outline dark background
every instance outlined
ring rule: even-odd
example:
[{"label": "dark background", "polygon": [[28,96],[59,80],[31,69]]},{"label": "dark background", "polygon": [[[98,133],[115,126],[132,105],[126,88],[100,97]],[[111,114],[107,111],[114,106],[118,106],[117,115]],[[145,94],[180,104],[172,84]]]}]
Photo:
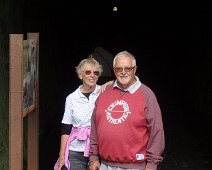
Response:
[{"label": "dark background", "polygon": [[[170,3],[156,2],[139,2],[115,0],[87,1],[78,0],[77,2],[67,1],[34,1],[30,3],[25,3],[23,23],[24,23],[24,32],[40,32],[40,169],[52,169],[59,153],[60,131],[60,122],[63,116],[65,97],[74,90],[75,90],[80,83],[75,73],[75,67],[81,59],[85,58],[88,54],[93,52],[97,47],[101,47],[113,55],[123,50],[127,50],[136,56],[138,69],[137,74],[142,82],[149,86],[155,92],[162,110],[166,137],[166,148],[164,154],[164,161],[159,168],[163,170],[176,170],[180,169],[191,170],[189,169],[209,170],[211,147],[211,128],[210,124],[212,115],[212,53],[211,49],[212,31],[212,10],[209,1],[187,3],[178,1]],[[109,77],[102,77],[99,81],[100,85],[113,76]],[[119,11],[115,12],[112,11],[113,6],[117,6]]]}]

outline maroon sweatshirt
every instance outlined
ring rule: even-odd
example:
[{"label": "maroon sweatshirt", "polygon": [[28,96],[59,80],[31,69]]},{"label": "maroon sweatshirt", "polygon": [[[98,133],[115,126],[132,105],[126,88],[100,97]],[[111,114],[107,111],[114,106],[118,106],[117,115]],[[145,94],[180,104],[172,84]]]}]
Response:
[{"label": "maroon sweatshirt", "polygon": [[90,162],[101,158],[101,162],[107,165],[112,166],[126,168],[135,168],[142,169],[146,167],[153,169],[157,169],[157,164],[163,160],[161,155],[164,149],[165,142],[164,135],[163,125],[160,108],[156,98],[152,90],[142,83],[138,88],[131,93],[128,91],[123,91],[116,87],[110,87],[103,93],[99,97],[96,102],[96,106],[92,118],[91,126],[90,149]]}]

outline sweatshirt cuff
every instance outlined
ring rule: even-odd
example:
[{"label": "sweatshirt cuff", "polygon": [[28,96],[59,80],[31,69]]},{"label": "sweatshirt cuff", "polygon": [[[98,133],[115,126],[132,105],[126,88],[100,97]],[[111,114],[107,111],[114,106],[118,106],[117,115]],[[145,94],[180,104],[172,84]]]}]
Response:
[{"label": "sweatshirt cuff", "polygon": [[148,168],[152,170],[157,170],[157,164],[151,163],[147,163],[146,168]]},{"label": "sweatshirt cuff", "polygon": [[89,157],[89,162],[95,161],[99,160],[99,157],[94,155],[93,155]]}]

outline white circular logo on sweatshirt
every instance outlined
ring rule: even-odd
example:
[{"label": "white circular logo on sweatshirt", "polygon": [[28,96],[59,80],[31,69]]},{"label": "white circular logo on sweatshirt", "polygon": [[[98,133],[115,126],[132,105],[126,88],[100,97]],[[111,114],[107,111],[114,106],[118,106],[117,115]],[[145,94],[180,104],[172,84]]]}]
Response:
[{"label": "white circular logo on sweatshirt", "polygon": [[106,119],[107,119],[109,123],[115,124],[119,124],[124,122],[127,119],[128,115],[132,112],[130,112],[128,104],[123,100],[117,100],[115,101],[109,105],[109,107],[105,111],[106,115]]}]

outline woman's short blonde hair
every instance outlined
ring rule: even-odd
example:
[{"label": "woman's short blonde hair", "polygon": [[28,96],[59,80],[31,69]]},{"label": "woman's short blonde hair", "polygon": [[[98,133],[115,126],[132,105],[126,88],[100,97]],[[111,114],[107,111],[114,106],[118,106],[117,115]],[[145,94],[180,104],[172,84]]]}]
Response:
[{"label": "woman's short blonde hair", "polygon": [[94,66],[97,67],[97,68],[99,72],[99,75],[100,77],[103,71],[102,65],[91,55],[89,55],[88,58],[81,60],[77,67],[76,68],[76,72],[78,76],[79,77],[82,72],[83,71],[84,71],[83,69],[86,64],[89,64]]}]

